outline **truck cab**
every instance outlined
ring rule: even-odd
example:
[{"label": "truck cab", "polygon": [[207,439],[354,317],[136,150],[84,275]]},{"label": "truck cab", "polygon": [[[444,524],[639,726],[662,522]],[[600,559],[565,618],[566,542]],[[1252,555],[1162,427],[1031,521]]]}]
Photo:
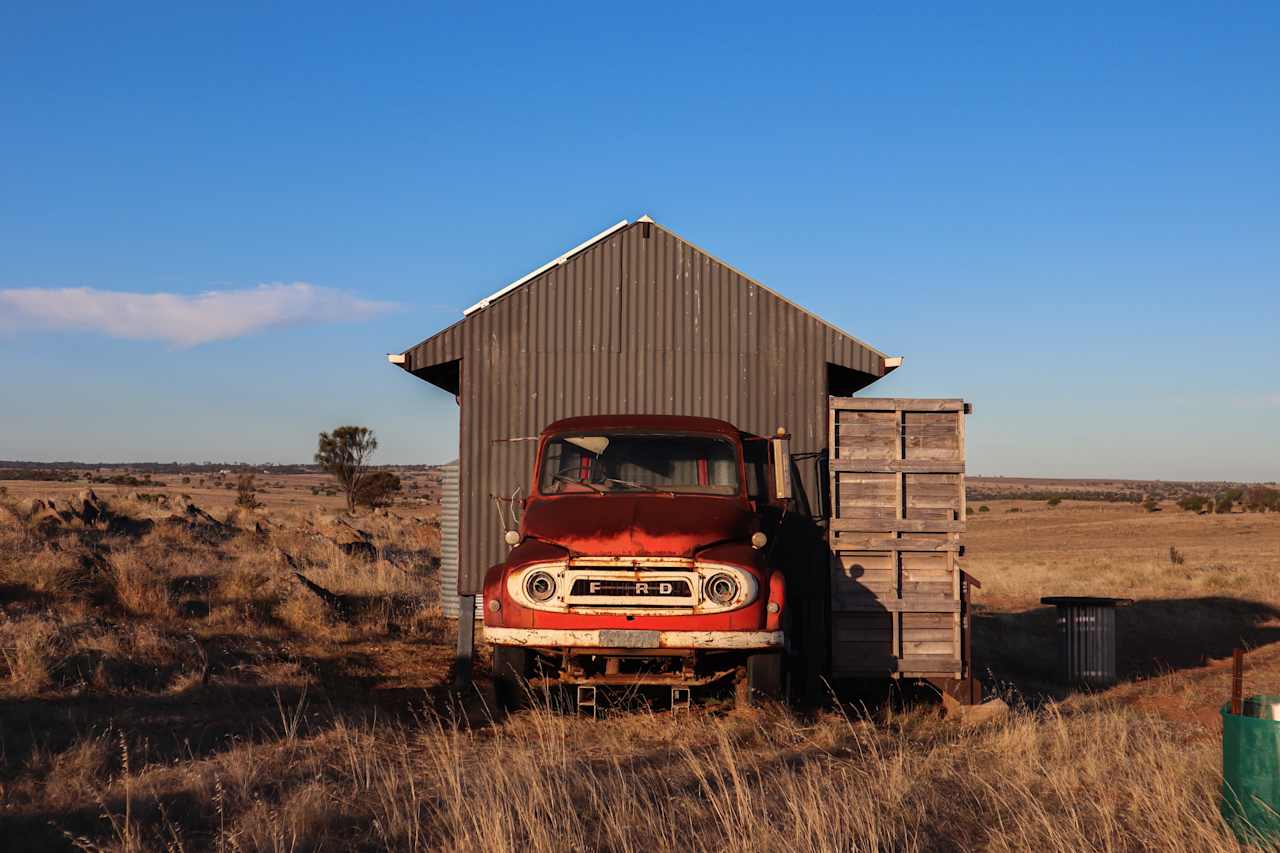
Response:
[{"label": "truck cab", "polygon": [[523,503],[518,531],[507,531],[508,558],[488,570],[484,584],[484,639],[493,646],[495,684],[500,704],[516,705],[529,679],[570,685],[671,686],[673,700],[697,686],[733,681],[739,701],[781,693],[782,658],[787,620],[786,579],[771,559],[773,538],[790,496],[790,464],[786,436],[754,437],[723,421],[698,417],[633,415],[571,418],[553,423],[540,436],[529,494]]}]

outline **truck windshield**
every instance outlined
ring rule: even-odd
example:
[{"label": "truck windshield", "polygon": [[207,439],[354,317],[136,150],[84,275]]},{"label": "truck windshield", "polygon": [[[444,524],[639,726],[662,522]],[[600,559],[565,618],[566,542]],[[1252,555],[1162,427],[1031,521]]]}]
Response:
[{"label": "truck windshield", "polygon": [[739,492],[739,470],[736,446],[727,439],[701,435],[613,433],[609,434],[569,434],[556,436],[549,440],[544,451],[538,487],[542,494],[601,492],[661,492],[733,495]]}]

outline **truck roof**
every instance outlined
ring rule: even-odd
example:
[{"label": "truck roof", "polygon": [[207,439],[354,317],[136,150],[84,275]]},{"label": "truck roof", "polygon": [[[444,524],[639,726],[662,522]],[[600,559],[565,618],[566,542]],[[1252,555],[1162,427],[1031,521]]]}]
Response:
[{"label": "truck roof", "polygon": [[742,432],[729,422],[711,418],[676,415],[624,415],[618,414],[574,417],[558,420],[545,428],[544,433],[599,430],[638,429],[675,430],[723,434],[736,440]]}]

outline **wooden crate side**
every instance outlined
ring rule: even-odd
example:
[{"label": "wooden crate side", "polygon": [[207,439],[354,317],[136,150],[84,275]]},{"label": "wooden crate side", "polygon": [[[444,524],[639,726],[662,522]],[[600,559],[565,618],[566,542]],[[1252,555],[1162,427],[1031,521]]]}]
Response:
[{"label": "wooden crate side", "polygon": [[961,677],[965,666],[964,591],[959,564],[960,534],[965,526],[963,421],[967,406],[962,400],[832,398],[830,412],[832,515],[828,532],[831,551],[832,675]]}]

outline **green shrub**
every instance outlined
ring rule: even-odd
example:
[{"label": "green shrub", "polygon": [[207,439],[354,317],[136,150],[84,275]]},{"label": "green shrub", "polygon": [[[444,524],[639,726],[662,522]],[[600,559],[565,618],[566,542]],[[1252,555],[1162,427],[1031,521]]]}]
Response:
[{"label": "green shrub", "polygon": [[1177,504],[1180,508],[1186,511],[1197,512],[1201,512],[1210,501],[1206,497],[1199,495],[1192,495],[1181,498]]}]

